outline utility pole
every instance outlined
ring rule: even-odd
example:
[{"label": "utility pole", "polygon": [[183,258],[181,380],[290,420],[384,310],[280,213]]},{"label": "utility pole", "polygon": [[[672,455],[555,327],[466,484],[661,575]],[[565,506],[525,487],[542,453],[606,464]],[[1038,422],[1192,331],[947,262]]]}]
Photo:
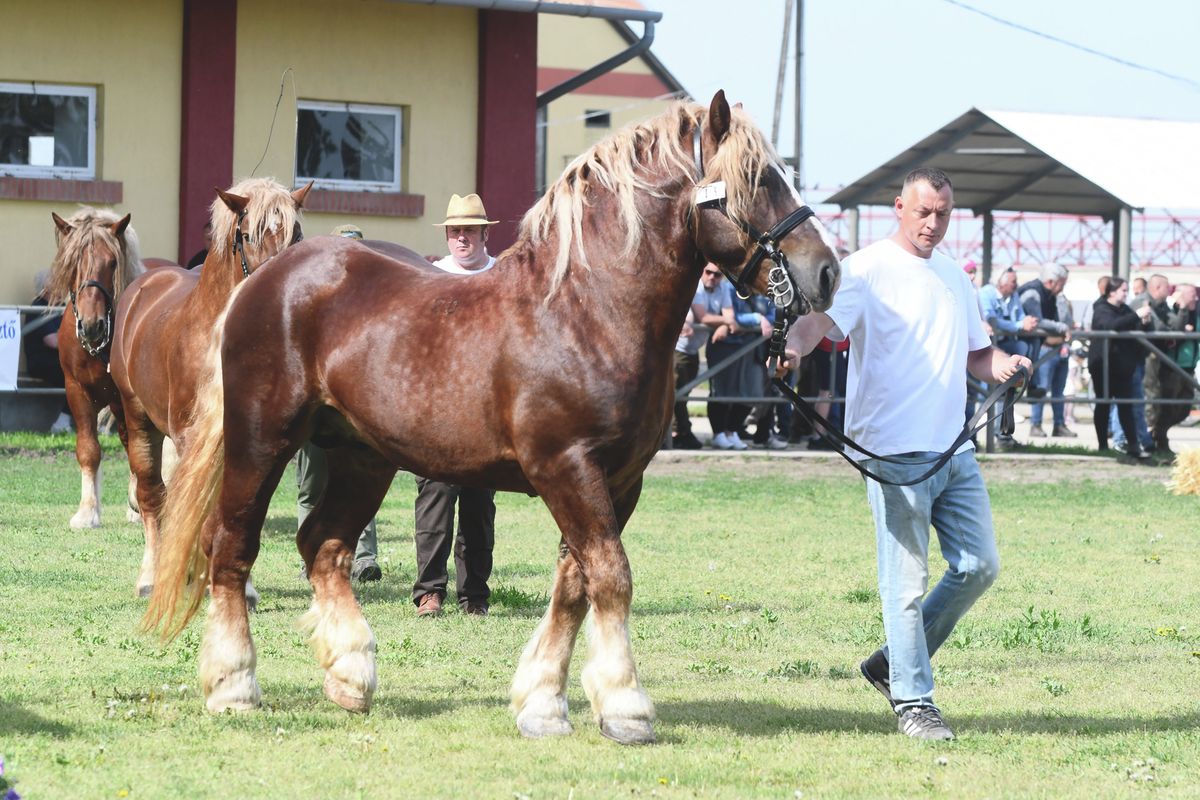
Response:
[{"label": "utility pole", "polygon": [[803,73],[802,69],[803,53],[803,34],[804,0],[796,0],[797,5],[795,17],[796,24],[795,72],[795,180],[797,189],[802,190],[804,185],[802,163],[802,99]]},{"label": "utility pole", "polygon": [[784,86],[786,77],[787,57],[789,38],[791,31],[791,22],[794,0],[786,0],[782,39],[778,70],[774,109],[774,114],[771,141],[774,148],[778,149],[779,143],[779,132],[783,98]]}]

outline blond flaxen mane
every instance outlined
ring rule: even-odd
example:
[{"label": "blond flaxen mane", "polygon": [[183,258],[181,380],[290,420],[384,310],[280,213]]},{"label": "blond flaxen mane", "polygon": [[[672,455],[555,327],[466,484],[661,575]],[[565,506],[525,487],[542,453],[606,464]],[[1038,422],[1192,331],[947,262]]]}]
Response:
[{"label": "blond flaxen mane", "polygon": [[113,296],[114,302],[128,284],[144,271],[137,235],[131,223],[127,226],[119,240],[112,234],[112,226],[123,217],[109,210],[83,206],[65,221],[73,229],[67,234],[58,233],[58,249],[47,280],[44,294],[51,305],[66,304],[71,291],[75,289],[92,274],[91,255],[98,241],[116,254],[117,262],[113,278]]},{"label": "blond flaxen mane", "polygon": [[[246,221],[243,229],[247,236],[245,246],[249,254],[266,257],[274,253],[258,253],[267,232],[284,231],[283,247],[291,241],[291,232],[299,219],[299,211],[292,195],[287,189],[272,178],[249,178],[241,181],[230,188],[228,193],[248,198],[249,202],[246,208]],[[227,207],[219,196],[211,205],[210,214],[212,229],[210,250],[218,256],[224,257],[232,251],[238,220],[237,215]]]},{"label": "blond flaxen mane", "polygon": [[736,224],[746,219],[762,170],[771,164],[780,165],[779,157],[749,117],[738,108],[732,109],[730,129],[715,155],[704,163],[704,176],[696,176],[691,131],[703,124],[708,111],[698,104],[676,103],[659,117],[622,129],[574,159],[545,194],[526,214],[521,223],[520,239],[539,246],[557,235],[557,251],[548,298],[555,293],[568,272],[573,248],[582,267],[590,269],[581,230],[589,192],[613,194],[618,200],[620,221],[626,235],[621,257],[629,258],[643,239],[643,221],[635,203],[639,193],[665,198],[668,188],[681,178],[697,186],[724,181],[729,215]]}]

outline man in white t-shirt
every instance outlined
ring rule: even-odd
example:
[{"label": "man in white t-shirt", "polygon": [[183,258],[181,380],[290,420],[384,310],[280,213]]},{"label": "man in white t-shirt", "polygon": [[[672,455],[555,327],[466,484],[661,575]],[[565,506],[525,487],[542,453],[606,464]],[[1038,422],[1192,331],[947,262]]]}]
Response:
[{"label": "man in white t-shirt", "polygon": [[[952,183],[942,170],[923,168],[909,173],[895,202],[898,232],[857,252],[842,262],[841,284],[828,311],[804,316],[792,328],[787,347],[790,362],[811,351],[821,337],[851,340],[845,433],[866,449],[882,456],[899,457],[900,463],[857,457],[873,472],[892,482],[915,478],[927,470],[935,455],[947,449],[959,435],[965,398],[964,368],[984,382],[999,383],[1031,365],[1029,359],[991,348],[969,278],[952,259],[934,250],[946,233],[953,204]],[[929,660],[963,615],[997,577],[999,564],[987,492],[969,440],[935,475],[911,487],[892,486],[867,478],[867,493],[876,526],[878,571],[886,645],[861,663],[862,674],[890,701],[903,733],[919,739],[951,739],[954,735],[933,703],[933,676]],[[948,571],[927,595],[929,526],[937,532]]]},{"label": "man in white t-shirt", "polygon": [[[487,582],[491,574],[493,563],[495,513],[494,490],[454,485],[417,476],[414,536],[417,570],[412,596],[419,617],[439,617],[448,589],[448,559],[453,549],[456,566],[456,594],[461,613],[482,616],[488,614],[490,593]],[[481,198],[475,193],[464,197],[454,194],[449,202],[445,222],[437,224],[445,228],[449,255],[432,263],[446,272],[465,275],[483,272],[493,267],[496,259],[487,253],[488,227],[497,223],[489,220]],[[453,535],[456,504],[459,518],[457,538]]]}]

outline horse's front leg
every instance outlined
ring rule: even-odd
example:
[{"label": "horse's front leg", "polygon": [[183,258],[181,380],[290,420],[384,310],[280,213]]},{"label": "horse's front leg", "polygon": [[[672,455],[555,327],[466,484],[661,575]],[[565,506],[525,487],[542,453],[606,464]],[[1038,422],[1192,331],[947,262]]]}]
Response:
[{"label": "horse's front leg", "polygon": [[165,438],[154,426],[139,403],[132,401],[127,403],[126,426],[126,448],[139,517],[143,523],[144,541],[143,556],[135,586],[138,597],[149,597],[153,589],[160,532],[160,516],[165,494],[165,489],[160,471],[161,455]]},{"label": "horse's front leg", "polygon": [[[615,506],[602,469],[585,456],[574,454],[557,458],[543,480],[535,479],[534,483],[562,531],[563,540],[577,566],[580,584],[591,607],[589,630],[589,655],[583,671],[583,683],[603,735],[625,744],[653,743],[654,706],[639,683],[627,627],[632,594],[632,578],[619,534],[637,499],[636,486]],[[562,589],[564,604],[559,610],[552,605],[525,653],[540,653],[541,657],[523,658],[514,683],[514,707],[520,720],[526,706],[539,697],[538,691],[528,692],[518,709],[517,687],[532,684],[546,691],[554,690],[552,679],[564,681],[577,626],[556,625],[552,613],[559,611],[561,619],[579,619],[587,606],[580,601],[569,605],[571,586],[565,582],[572,575],[560,566],[555,595]],[[565,696],[560,685],[558,689],[565,719]]]},{"label": "horse's front leg", "polygon": [[100,448],[97,431],[97,411],[88,393],[81,383],[72,376],[68,376],[66,382],[67,399],[76,428],[76,456],[81,472],[81,497],[78,509],[70,520],[70,527],[75,529],[98,528],[101,524],[100,497]]},{"label": "horse's front leg", "polygon": [[511,688],[511,704],[520,734],[530,738],[570,734],[572,730],[567,714],[566,688],[568,669],[578,632],[588,607],[582,574],[577,563],[564,543],[560,543],[559,556],[549,607],[523,652]]}]

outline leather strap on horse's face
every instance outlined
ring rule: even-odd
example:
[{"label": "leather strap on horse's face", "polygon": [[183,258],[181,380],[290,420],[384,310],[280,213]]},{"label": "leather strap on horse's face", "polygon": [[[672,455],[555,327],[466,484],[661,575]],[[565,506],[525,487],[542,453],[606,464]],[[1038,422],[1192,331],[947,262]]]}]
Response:
[{"label": "leather strap on horse's face", "polygon": [[[791,278],[788,261],[778,244],[792,231],[816,213],[806,205],[802,205],[766,232],[761,234],[747,222],[741,222],[740,227],[757,246],[741,271],[736,276],[721,267],[742,299],[748,299],[752,285],[764,260],[769,258],[774,264],[768,275],[768,293],[778,310],[793,318],[797,316],[786,311],[798,297],[803,305],[808,305],[806,298],[797,290]],[[729,217],[723,183],[699,187],[695,204],[698,209],[715,209]],[[693,153],[700,180],[704,176],[700,125],[696,125],[693,136]]]},{"label": "leather strap on horse's face", "polygon": [[239,254],[241,266],[245,278],[249,277],[250,271],[245,253],[245,247],[244,242],[249,241],[249,237],[242,232],[242,224],[247,215],[244,209],[239,213],[235,233],[235,251]]},{"label": "leather strap on horse's face", "polygon": [[[90,356],[102,358],[107,361],[107,349],[111,341],[113,325],[113,297],[111,292],[102,284],[94,280],[90,280],[82,283],[77,290],[70,291],[69,295],[71,308],[76,320],[76,336],[81,346]],[[76,295],[89,287],[98,289],[105,302],[104,335],[100,343],[94,347],[84,338],[83,321],[78,312],[76,305]]]}]

